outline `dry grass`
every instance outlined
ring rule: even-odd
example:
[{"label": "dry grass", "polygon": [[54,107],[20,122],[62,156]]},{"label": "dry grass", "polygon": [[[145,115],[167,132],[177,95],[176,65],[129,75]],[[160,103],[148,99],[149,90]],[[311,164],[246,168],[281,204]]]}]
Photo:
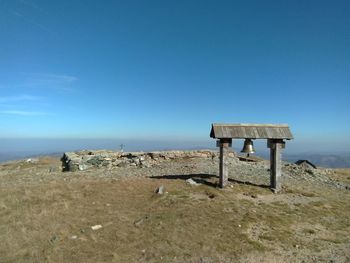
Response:
[{"label": "dry grass", "polygon": [[350,185],[350,169],[346,169],[344,168],[342,169],[338,169],[334,170],[337,172],[335,174],[331,176],[331,178],[336,180]]},{"label": "dry grass", "polygon": [[[348,190],[337,191],[333,189],[315,189],[301,185],[290,185],[282,194],[274,195],[267,189],[250,185],[236,184],[224,190],[207,185],[192,187],[180,179],[157,179],[131,177],[127,179],[112,179],[84,178],[74,181],[54,180],[28,185],[1,187],[0,192],[0,262],[257,262],[297,262],[303,260],[307,262],[328,260],[343,261],[350,260],[350,198]],[[167,193],[163,195],[156,195],[153,190],[160,185],[165,185]],[[101,229],[94,231],[90,227],[98,224],[103,225]]]}]

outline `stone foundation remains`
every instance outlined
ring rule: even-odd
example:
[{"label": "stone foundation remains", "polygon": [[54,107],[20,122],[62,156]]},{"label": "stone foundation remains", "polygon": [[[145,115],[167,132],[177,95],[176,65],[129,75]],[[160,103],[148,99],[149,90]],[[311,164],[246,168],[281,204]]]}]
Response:
[{"label": "stone foundation remains", "polygon": [[[218,152],[209,150],[183,151],[171,151],[141,152],[119,152],[102,150],[96,151],[88,151],[73,152],[65,152],[62,158],[63,168],[64,171],[71,171],[86,170],[92,168],[98,168],[103,167],[113,169],[111,168],[130,167],[151,167],[156,165],[163,161],[184,158],[208,158],[213,159],[218,156]],[[228,154],[233,157],[236,155],[232,152]]]}]

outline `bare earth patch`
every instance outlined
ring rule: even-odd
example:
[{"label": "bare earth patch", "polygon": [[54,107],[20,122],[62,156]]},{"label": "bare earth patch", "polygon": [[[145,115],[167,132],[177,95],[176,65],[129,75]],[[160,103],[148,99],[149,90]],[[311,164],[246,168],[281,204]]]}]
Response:
[{"label": "bare earth patch", "polygon": [[[281,194],[273,194],[266,186],[268,172],[261,166],[243,164],[240,168],[236,162],[232,164],[230,186],[225,189],[216,188],[217,160],[205,159],[171,160],[163,162],[160,166],[149,168],[128,168],[91,170],[75,172],[61,172],[59,159],[43,158],[36,163],[14,162],[0,166],[0,262],[7,262],[350,262],[350,191],[338,188],[326,183],[313,183],[312,177],[298,179],[286,175],[283,180],[284,188]],[[344,169],[328,176],[332,179],[347,184],[350,172]],[[189,177],[201,184],[195,187],[185,183]],[[156,194],[155,189],[163,184],[165,194]]]}]

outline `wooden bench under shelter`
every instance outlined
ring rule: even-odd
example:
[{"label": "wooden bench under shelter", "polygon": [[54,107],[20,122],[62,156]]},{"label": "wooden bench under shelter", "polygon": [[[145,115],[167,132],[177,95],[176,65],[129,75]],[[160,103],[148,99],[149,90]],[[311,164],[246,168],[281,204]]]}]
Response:
[{"label": "wooden bench under shelter", "polygon": [[285,149],[285,140],[290,140],[294,138],[287,124],[248,124],[243,123],[237,124],[231,124],[213,123],[209,137],[217,139],[217,145],[220,149],[219,176],[219,185],[223,188],[228,183],[227,155],[228,148],[232,146],[232,139],[243,139],[247,140],[262,139],[267,139],[267,147],[270,148],[270,187],[276,194],[281,188],[281,170],[282,166],[281,155],[282,149]]}]

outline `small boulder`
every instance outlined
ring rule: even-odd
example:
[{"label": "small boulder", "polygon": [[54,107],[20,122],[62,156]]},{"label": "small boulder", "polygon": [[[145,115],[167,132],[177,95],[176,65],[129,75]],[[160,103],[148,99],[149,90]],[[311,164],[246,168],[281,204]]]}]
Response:
[{"label": "small boulder", "polygon": [[37,158],[30,158],[25,161],[28,163],[35,163],[39,162],[39,159]]},{"label": "small boulder", "polygon": [[192,185],[197,186],[201,184],[196,182],[191,178],[190,178],[186,180],[186,183]]},{"label": "small boulder", "polygon": [[103,225],[93,225],[95,226],[91,226],[92,231],[93,230],[97,230],[103,227],[101,226]]},{"label": "small boulder", "polygon": [[83,171],[88,169],[92,166],[84,163],[81,164],[79,164],[79,170],[82,171]]},{"label": "small boulder", "polygon": [[155,191],[155,193],[160,195],[164,194],[165,190],[165,188],[162,184],[161,186],[157,187]]}]

